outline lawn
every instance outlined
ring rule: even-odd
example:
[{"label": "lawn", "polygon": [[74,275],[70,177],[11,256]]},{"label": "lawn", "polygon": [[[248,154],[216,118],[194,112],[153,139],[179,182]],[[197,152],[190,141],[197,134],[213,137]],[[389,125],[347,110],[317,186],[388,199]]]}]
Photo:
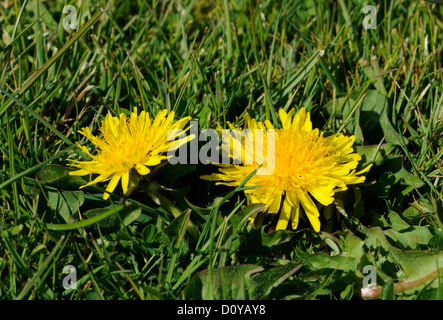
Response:
[{"label": "lawn", "polygon": [[[0,2],[0,299],[77,300],[166,300],[213,299],[282,300],[443,299],[443,4],[433,1],[386,1],[370,3],[358,0],[320,1],[193,0],[157,1],[54,1],[23,0]],[[306,206],[302,206],[298,225],[276,223],[284,217],[284,203],[277,213],[268,213],[264,203],[250,201],[254,187],[270,193],[273,189],[249,184],[257,177],[257,170],[235,185],[216,184],[213,180],[220,167],[190,158],[205,147],[205,136],[185,143],[190,152],[177,164],[160,157],[155,165],[130,169],[129,193],[123,185],[124,174],[115,188],[107,188],[116,181],[106,178],[80,189],[97,175],[71,175],[78,161],[89,162],[99,149],[85,134],[86,127],[94,136],[102,137],[104,120],[145,113],[154,119],[166,109],[176,122],[185,118],[198,126],[197,134],[207,129],[244,128],[251,117],[281,130],[285,113],[307,111],[313,126],[327,138],[337,136],[354,140],[350,147],[359,160],[356,169],[364,179],[334,193],[332,203],[325,205],[311,192],[314,209],[319,211],[319,231]],[[136,153],[142,141],[125,147],[127,154]],[[115,145],[125,145],[121,130]],[[288,161],[287,170],[300,166]],[[113,148],[106,159],[117,157]],[[162,126],[150,130],[161,135]],[[326,169],[319,167],[316,172],[321,176]]]}]

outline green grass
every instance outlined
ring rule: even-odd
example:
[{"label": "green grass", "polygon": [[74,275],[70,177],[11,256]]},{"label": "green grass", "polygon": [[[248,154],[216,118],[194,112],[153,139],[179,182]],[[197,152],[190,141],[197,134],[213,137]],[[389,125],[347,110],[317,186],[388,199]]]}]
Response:
[{"label": "green grass", "polygon": [[[377,4],[377,29],[365,30],[362,26],[364,1],[142,1],[29,1],[5,1],[0,4],[0,299],[177,299],[192,298],[303,299],[358,299],[365,265],[375,265],[379,288],[372,293],[379,299],[443,299],[443,193],[443,68],[443,5],[424,1],[387,1]],[[106,202],[101,199],[103,185],[79,191],[84,180],[67,176],[66,160],[86,157],[75,144],[88,142],[76,131],[88,125],[94,133],[105,115],[131,111],[134,106],[154,114],[165,107],[181,116],[198,117],[200,128],[214,128],[217,123],[242,123],[245,112],[278,125],[278,110],[305,107],[310,111],[314,126],[328,132],[356,135],[356,149],[362,156],[361,167],[372,163],[366,182],[339,194],[333,206],[321,208],[322,230],[316,234],[304,223],[297,231],[268,232],[268,225],[255,231],[245,221],[261,206],[247,206],[241,189],[222,187],[197,178],[216,169],[203,165],[164,166],[157,174],[157,182],[174,191],[160,190],[161,206],[152,200],[145,189],[125,200],[129,206],[119,207],[119,191]],[[76,5],[79,29],[67,31],[62,27],[64,4]],[[63,268],[70,264],[77,268],[77,289],[65,289]],[[199,234],[186,231],[190,220]]]}]

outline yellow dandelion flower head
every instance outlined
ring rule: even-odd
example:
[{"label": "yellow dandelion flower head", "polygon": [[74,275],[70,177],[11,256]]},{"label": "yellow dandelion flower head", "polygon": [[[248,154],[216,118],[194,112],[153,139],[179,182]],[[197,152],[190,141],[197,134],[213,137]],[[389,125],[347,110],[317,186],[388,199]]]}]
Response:
[{"label": "yellow dandelion flower head", "polygon": [[110,195],[115,189],[121,179],[122,192],[126,194],[139,184],[140,176],[148,175],[152,168],[168,158],[166,152],[175,150],[192,139],[193,135],[182,137],[183,129],[192,117],[186,117],[174,122],[174,113],[163,110],[158,113],[155,119],[151,119],[148,113],[143,110],[138,116],[136,107],[129,117],[122,113],[118,117],[107,114],[100,126],[101,137],[93,135],[87,126],[78,131],[97,146],[96,155],[91,154],[85,146],[77,145],[92,159],[88,161],[82,161],[70,160],[74,162],[71,166],[76,167],[80,170],[70,172],[70,175],[76,175],[80,176],[94,174],[99,176],[80,188],[110,180],[102,199],[108,199]]},{"label": "yellow dandelion flower head", "polygon": [[[224,148],[233,160],[233,164],[220,164],[219,172],[208,176],[202,176],[203,179],[216,181],[220,184],[231,186],[239,186],[251,173],[257,172],[247,182],[245,186],[257,186],[245,190],[249,203],[261,203],[266,204],[262,211],[272,214],[279,214],[276,230],[286,229],[289,222],[294,230],[298,227],[301,206],[316,233],[320,230],[319,212],[314,200],[325,206],[333,203],[335,193],[347,189],[347,185],[362,183],[366,178],[360,175],[371,167],[369,166],[359,172],[355,172],[361,156],[353,151],[354,136],[346,136],[342,134],[337,134],[326,136],[317,129],[313,129],[309,113],[302,107],[296,115],[294,109],[287,113],[282,108],[279,112],[281,123],[281,129],[274,129],[270,121],[260,122],[246,115],[246,127],[243,131],[235,129],[242,134],[231,134],[231,136],[222,138],[222,143],[229,146]],[[252,154],[261,143],[263,149],[252,157]],[[258,174],[258,170],[264,169],[268,169],[267,173]],[[245,161],[253,157],[253,161]]]}]

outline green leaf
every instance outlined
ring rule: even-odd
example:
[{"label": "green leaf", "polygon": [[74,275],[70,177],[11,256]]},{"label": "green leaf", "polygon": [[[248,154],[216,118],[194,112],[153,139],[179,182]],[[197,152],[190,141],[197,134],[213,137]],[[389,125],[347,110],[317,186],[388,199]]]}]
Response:
[{"label": "green leaf", "polygon": [[53,224],[47,223],[46,226],[49,230],[54,230],[63,231],[72,230],[89,226],[93,225],[121,211],[125,207],[123,205],[109,209],[96,209],[105,211],[101,213],[96,212],[96,214],[92,213],[90,218],[71,223],[65,224]]},{"label": "green leaf", "polygon": [[391,184],[395,184],[399,183],[405,186],[409,186],[417,189],[423,187],[424,183],[421,179],[409,173],[403,166],[403,158],[399,156],[388,156],[383,164],[382,168],[387,172],[392,172],[395,178],[395,180]]},{"label": "green leaf", "polygon": [[433,236],[429,241],[428,245],[430,249],[435,250],[443,250],[443,236],[441,233]]},{"label": "green leaf", "polygon": [[[352,95],[346,97],[340,97],[334,100],[329,101],[325,107],[327,113],[332,116],[336,119],[342,120],[354,107],[356,102]],[[350,132],[354,132],[355,128],[355,123],[349,121],[345,126],[346,130]]]},{"label": "green leaf", "polygon": [[400,136],[393,127],[388,116],[388,102],[386,96],[374,90],[368,90],[362,101],[360,109],[360,126],[365,134],[365,138],[375,139],[375,141],[381,141],[384,136],[386,142],[397,145],[401,143]]},{"label": "green leaf", "polygon": [[241,251],[246,253],[249,255],[267,256],[272,248],[277,246],[288,242],[299,233],[289,230],[280,230],[268,233],[265,232],[265,227],[261,227],[260,229],[253,229],[249,230],[243,234],[242,238],[242,242],[240,247]]},{"label": "green leaf", "polygon": [[348,231],[344,233],[342,248],[343,252],[340,254],[343,256],[350,257],[356,259],[360,259],[363,254],[365,253],[364,248],[364,241],[360,238],[355,235],[352,232]]},{"label": "green leaf", "polygon": [[396,180],[395,176],[392,172],[388,171],[383,173],[378,180],[378,194],[379,198],[384,198],[382,199],[388,198],[393,186],[394,185]]},{"label": "green leaf", "polygon": [[85,199],[84,192],[80,190],[75,191],[47,191],[48,201],[48,206],[52,209],[63,218],[65,222],[69,223],[72,222],[72,218],[73,216],[83,204]]},{"label": "green leaf", "polygon": [[[213,288],[212,296],[217,300],[241,300],[250,299],[254,300],[262,298],[300,268],[299,264],[291,262],[287,264],[272,268],[266,271],[260,265],[242,265],[216,268],[212,270],[213,280],[212,278]],[[189,284],[184,291],[186,299],[198,299],[196,300],[206,299],[211,296],[208,291],[208,279],[209,275],[208,270],[203,270],[194,275]]]},{"label": "green leaf", "polygon": [[367,90],[362,98],[362,92],[356,91],[351,94],[347,97],[340,97],[327,103],[326,110],[329,115],[333,115],[335,119],[345,121],[344,128],[348,131],[355,134],[360,140],[357,140],[357,143],[368,142],[372,144],[378,144],[383,138],[387,142],[396,145],[400,145],[403,141],[390,122],[388,115],[388,102],[386,97],[375,90]]},{"label": "green leaf", "polygon": [[367,166],[368,164],[372,163],[377,166],[381,165],[384,161],[386,156],[390,154],[395,148],[395,145],[391,143],[385,143],[378,145],[356,146],[356,152],[363,158],[359,162],[359,167],[363,168]]},{"label": "green leaf", "polygon": [[164,232],[171,240],[178,238],[180,234],[182,229],[186,227],[189,221],[190,214],[190,210],[187,210],[179,216],[173,220],[171,222],[164,231]]},{"label": "green leaf", "polygon": [[399,247],[411,249],[418,249],[419,245],[427,246],[433,237],[432,233],[431,233],[427,227],[423,226],[412,226],[406,229],[400,231],[393,229],[385,230],[385,234],[397,244],[399,244]]},{"label": "green leaf", "polygon": [[264,246],[269,248],[289,241],[295,235],[294,231],[288,230],[278,230],[273,232],[267,233],[264,232],[264,228],[261,228],[262,238],[261,236],[262,242],[260,243]]},{"label": "green leaf", "polygon": [[367,235],[366,243],[379,244],[388,250],[393,259],[397,262],[404,272],[405,278],[411,285],[420,284],[436,276],[438,272],[443,266],[443,252],[439,251],[435,252],[422,250],[401,250],[390,244],[381,228],[376,227],[361,231]]},{"label": "green leaf", "polygon": [[211,208],[205,208],[197,206],[191,203],[185,198],[186,203],[193,211],[193,212],[197,214],[199,218],[201,218],[205,222],[208,216],[211,211]]},{"label": "green leaf", "polygon": [[57,165],[49,165],[44,167],[38,172],[37,177],[39,181],[43,184],[52,184],[58,180],[63,178],[67,176],[69,171],[69,169],[63,166]]},{"label": "green leaf", "polygon": [[393,280],[389,280],[383,285],[381,293],[381,299],[384,300],[395,300],[394,287],[394,282]]},{"label": "green leaf", "polygon": [[290,262],[290,263],[276,267],[270,269],[264,272],[257,275],[253,275],[250,287],[249,298],[254,300],[262,298],[269,294],[273,288],[278,287],[281,283],[300,269],[302,265],[294,262]]},{"label": "green leaf", "polygon": [[142,210],[139,206],[135,205],[131,205],[126,207],[118,213],[118,215],[121,221],[122,225],[122,227],[124,226],[128,226],[139,218],[140,215]]},{"label": "green leaf", "polygon": [[[247,284],[251,281],[250,276],[253,274],[264,270],[263,267],[256,265],[239,265],[237,266],[231,266],[220,268],[216,268],[212,270],[213,278],[213,291],[212,296],[217,300],[242,300],[247,299],[248,295]],[[208,292],[208,270],[203,270],[194,275],[184,292],[186,299],[197,299],[195,300],[207,299],[210,295]]]},{"label": "green leaf", "polygon": [[86,299],[89,300],[102,300],[102,299],[99,294],[95,291],[91,291],[86,294]]},{"label": "green leaf", "polygon": [[[373,141],[381,141],[384,134],[387,134],[383,130],[381,123],[381,117],[387,106],[387,98],[383,95],[374,90],[368,90],[365,95],[361,102],[360,108],[360,112],[359,125],[361,129],[365,134],[366,138],[369,138]],[[386,141],[391,142],[390,139],[386,138]]]},{"label": "green leaf", "polygon": [[410,186],[416,189],[421,188],[424,184],[424,183],[421,179],[414,175],[410,173],[405,169],[402,166],[402,169],[395,175],[398,180],[403,184]]},{"label": "green leaf", "polygon": [[359,259],[347,256],[341,255],[331,256],[323,253],[319,253],[315,254],[302,251],[299,247],[296,250],[296,254],[300,262],[304,265],[310,266],[315,269],[330,269],[346,271],[355,271],[359,263]]},{"label": "green leaf", "polygon": [[432,213],[434,209],[431,203],[419,199],[413,203],[406,209],[402,212],[402,217],[403,217],[410,223],[417,223],[421,220],[427,215],[431,214]]},{"label": "green leaf", "polygon": [[38,180],[41,184],[66,189],[77,189],[81,186],[89,182],[86,178],[79,176],[75,176],[69,175],[70,169],[66,167],[58,165],[49,165],[44,167],[38,172],[37,177]]},{"label": "green leaf", "polygon": [[157,229],[155,225],[151,224],[149,224],[143,229],[142,234],[142,238],[146,243],[150,244],[154,239],[157,232]]},{"label": "green leaf", "polygon": [[237,213],[232,216],[229,221],[232,224],[234,232],[238,233],[246,224],[249,218],[253,215],[261,211],[265,205],[260,203],[256,204],[252,204],[247,206],[243,208]]},{"label": "green leaf", "polygon": [[[116,232],[125,227],[129,225],[133,222],[140,216],[141,212],[141,208],[136,205],[130,205],[122,209],[115,215],[111,215],[102,220],[98,222],[101,232],[104,233]],[[96,208],[87,211],[83,213],[83,216],[89,219],[94,217],[98,217],[103,214],[107,212],[110,208]]]},{"label": "green leaf", "polygon": [[398,231],[404,230],[410,228],[410,225],[406,222],[395,212],[391,210],[390,210],[388,214],[388,218],[393,229],[397,230]]}]

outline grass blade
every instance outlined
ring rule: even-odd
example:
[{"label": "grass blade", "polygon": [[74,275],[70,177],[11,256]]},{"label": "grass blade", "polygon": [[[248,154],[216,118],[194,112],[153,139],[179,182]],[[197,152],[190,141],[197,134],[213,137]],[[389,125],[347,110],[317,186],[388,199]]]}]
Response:
[{"label": "grass blade", "polygon": [[73,45],[77,40],[79,40],[84,33],[100,18],[104,11],[102,10],[97,11],[85,25],[83,25],[81,29],[53,56],[38,70],[25,82],[19,90],[19,94],[21,95],[27,91],[44,73],[48,69]]},{"label": "grass blade", "polygon": [[123,209],[125,207],[122,205],[120,205],[105,212],[87,219],[68,224],[54,224],[46,223],[45,226],[50,230],[66,231],[86,227],[97,223],[104,219],[105,219],[117,213]]},{"label": "grass blade", "polygon": [[65,238],[65,236],[61,236],[61,238],[60,238],[51,252],[38,270],[33,276],[26,284],[25,286],[17,297],[16,300],[21,300],[26,296],[28,292],[36,283],[39,280],[43,281],[43,279],[40,279],[41,274],[45,271],[51,261],[58,250],[62,243]]}]

